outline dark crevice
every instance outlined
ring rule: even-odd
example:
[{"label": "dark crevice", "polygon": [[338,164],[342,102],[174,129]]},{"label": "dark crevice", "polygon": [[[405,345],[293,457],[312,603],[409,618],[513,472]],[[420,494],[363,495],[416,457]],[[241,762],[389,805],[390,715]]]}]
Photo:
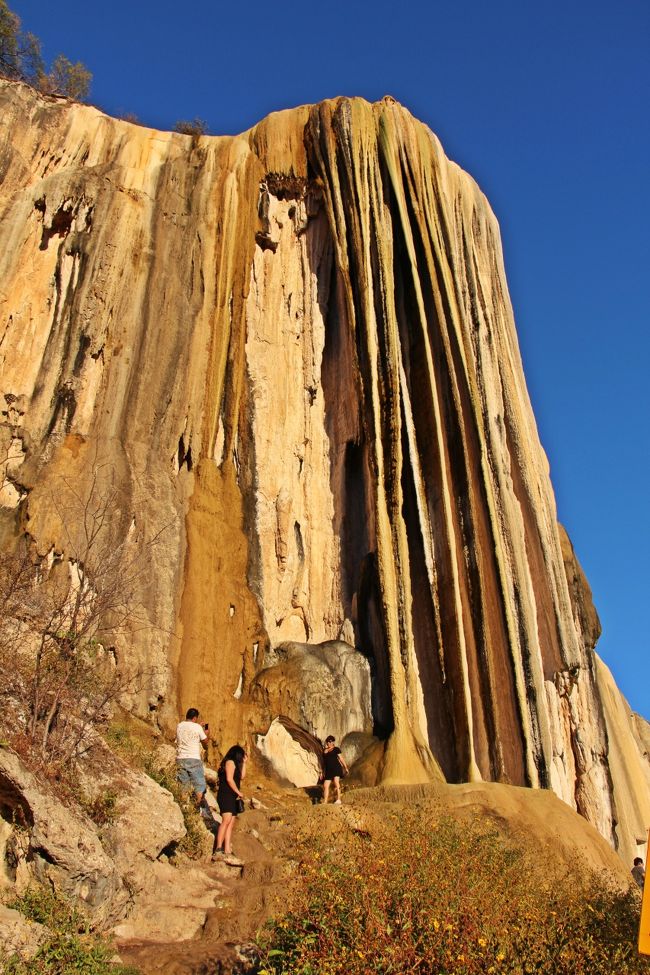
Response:
[{"label": "dark crevice", "polygon": [[72,225],[74,215],[72,209],[66,209],[64,204],[57,210],[52,219],[50,227],[43,227],[40,249],[46,250],[51,238],[56,235],[63,238],[67,237]]},{"label": "dark crevice", "polygon": [[186,465],[188,472],[191,472],[193,464],[192,460],[191,445],[186,448],[183,435],[179,437],[177,457],[178,459],[178,466],[179,472]]},{"label": "dark crevice", "polygon": [[75,376],[79,376],[82,370],[87,351],[91,343],[91,339],[87,334],[81,333],[79,341],[79,345],[73,368],[73,373]]}]

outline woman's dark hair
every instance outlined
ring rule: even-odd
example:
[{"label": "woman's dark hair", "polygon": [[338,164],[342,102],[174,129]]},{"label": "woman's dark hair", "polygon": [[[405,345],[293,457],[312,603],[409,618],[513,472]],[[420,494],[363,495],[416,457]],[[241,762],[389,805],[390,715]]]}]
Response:
[{"label": "woman's dark hair", "polygon": [[241,769],[245,756],[245,749],[240,745],[235,745],[230,748],[221,761],[220,768],[225,770],[225,763],[232,760],[237,768]]}]

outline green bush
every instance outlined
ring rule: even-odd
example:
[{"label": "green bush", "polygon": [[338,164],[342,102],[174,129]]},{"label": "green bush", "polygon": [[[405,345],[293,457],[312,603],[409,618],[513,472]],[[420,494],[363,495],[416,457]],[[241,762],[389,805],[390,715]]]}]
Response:
[{"label": "green bush", "polygon": [[23,895],[12,902],[9,906],[23,914],[28,919],[47,926],[48,934],[31,961],[23,961],[17,955],[1,958],[3,975],[137,975],[137,970],[113,961],[114,951],[110,943],[89,930],[87,921],[82,914],[49,888],[39,886],[28,889]]},{"label": "green bush", "polygon": [[436,823],[414,808],[370,834],[360,831],[307,841],[289,911],[272,921],[260,938],[260,975],[497,975],[633,975],[649,971],[648,962],[636,954],[639,895],[614,893],[587,872],[579,885],[576,876],[547,876],[526,850],[509,845],[493,830],[446,820]]}]

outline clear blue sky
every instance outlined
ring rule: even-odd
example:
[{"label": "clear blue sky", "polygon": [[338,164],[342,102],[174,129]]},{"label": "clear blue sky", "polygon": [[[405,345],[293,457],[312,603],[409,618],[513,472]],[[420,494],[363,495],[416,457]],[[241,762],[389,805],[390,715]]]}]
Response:
[{"label": "clear blue sky", "polygon": [[271,111],[342,94],[376,100],[391,93],[438,134],[448,155],[470,172],[488,196],[501,224],[506,266],[528,383],[543,443],[549,457],[560,518],[568,530],[591,585],[604,630],[598,647],[632,706],[650,719],[650,522],[649,375],[650,345],[650,5],[647,0],[552,0],[539,5],[520,0],[352,0],[311,3],[209,2],[173,3],[168,0],[117,0],[105,5],[86,0],[8,0],[27,28],[41,37],[48,60],[60,52],[85,62],[94,75],[91,99],[110,114],[133,112],[147,125],[171,129],[177,119],[204,118],[214,134],[240,133]]}]

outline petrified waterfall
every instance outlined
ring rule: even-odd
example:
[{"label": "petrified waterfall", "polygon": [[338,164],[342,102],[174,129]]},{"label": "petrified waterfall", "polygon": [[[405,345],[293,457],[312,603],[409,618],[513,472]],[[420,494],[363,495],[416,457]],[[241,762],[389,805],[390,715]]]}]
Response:
[{"label": "petrified waterfall", "polygon": [[[151,677],[134,707],[169,728],[179,708],[198,705],[223,745],[245,734],[264,733],[278,715],[270,679],[260,693],[260,676],[282,645],[346,641],[368,660],[372,687],[371,729],[385,745],[377,770],[383,781],[486,780],[553,789],[615,843],[618,816],[594,648],[599,629],[586,583],[556,519],[553,491],[525,385],[495,219],[476,183],[446,158],[435,136],[393,100],[339,99],[272,115],[240,137],[192,137],[154,131],[0,82],[0,344],[3,452],[2,527],[6,545],[18,530],[30,533],[42,556],[67,552],[56,500],[64,486],[100,477],[120,492],[111,530],[125,551],[161,533],[138,599],[147,623],[115,637],[118,659],[135,658]],[[630,830],[650,811],[645,760],[639,751],[633,799]]]}]

